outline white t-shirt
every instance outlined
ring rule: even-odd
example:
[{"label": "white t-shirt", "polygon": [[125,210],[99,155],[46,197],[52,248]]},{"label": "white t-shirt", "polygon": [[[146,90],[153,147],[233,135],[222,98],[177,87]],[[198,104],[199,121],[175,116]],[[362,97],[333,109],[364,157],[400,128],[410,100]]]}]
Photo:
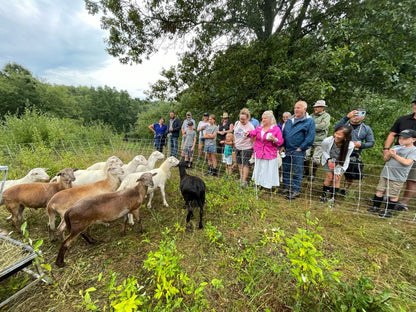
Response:
[{"label": "white t-shirt", "polygon": [[235,146],[236,149],[243,150],[252,149],[253,145],[252,141],[250,137],[246,137],[244,136],[244,132],[248,132],[254,130],[254,126],[249,122],[248,121],[246,125],[244,125],[239,121],[237,121],[234,125]]},{"label": "white t-shirt", "polygon": [[[204,126],[207,128],[210,125],[209,122],[199,121],[197,129],[198,130]],[[203,137],[205,130],[201,130],[199,133],[199,137],[202,138],[203,138]]]}]

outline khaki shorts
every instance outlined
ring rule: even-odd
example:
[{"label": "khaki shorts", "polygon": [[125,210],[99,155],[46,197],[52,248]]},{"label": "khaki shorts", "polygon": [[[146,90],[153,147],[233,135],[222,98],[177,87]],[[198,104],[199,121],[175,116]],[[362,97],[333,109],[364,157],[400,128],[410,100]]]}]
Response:
[{"label": "khaki shorts", "polygon": [[407,180],[414,181],[416,181],[416,162],[414,162],[412,167],[408,175]]},{"label": "khaki shorts", "polygon": [[[376,190],[379,191],[383,192],[390,197],[394,198],[399,197],[401,189],[402,189],[404,183],[403,182],[399,182],[386,179],[386,178],[381,176],[378,184]],[[388,192],[387,190],[388,187]]]},{"label": "khaki shorts", "polygon": [[319,164],[321,163],[322,153],[322,149],[321,145],[314,145],[312,148],[306,150],[305,153],[305,160],[307,161],[311,159],[311,153],[313,147],[314,150],[312,157],[312,160],[314,164]]}]

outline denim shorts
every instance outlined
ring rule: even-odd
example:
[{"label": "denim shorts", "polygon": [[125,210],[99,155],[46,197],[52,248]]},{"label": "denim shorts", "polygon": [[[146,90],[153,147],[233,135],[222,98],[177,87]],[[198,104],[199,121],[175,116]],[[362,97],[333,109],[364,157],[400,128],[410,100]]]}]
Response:
[{"label": "denim shorts", "polygon": [[204,151],[204,152],[211,153],[215,153],[216,151],[216,147],[215,145],[211,145],[207,146],[205,144]]},{"label": "denim shorts", "polygon": [[187,156],[191,158],[193,157],[193,151],[191,151],[191,147],[186,147],[185,145],[184,152],[185,156]]}]

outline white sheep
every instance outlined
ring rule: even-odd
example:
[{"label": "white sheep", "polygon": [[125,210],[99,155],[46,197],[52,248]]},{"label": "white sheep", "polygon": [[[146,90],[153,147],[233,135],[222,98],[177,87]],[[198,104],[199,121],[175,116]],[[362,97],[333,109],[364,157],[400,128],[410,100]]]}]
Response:
[{"label": "white sheep", "polygon": [[164,159],[164,154],[158,151],[154,151],[149,157],[146,165],[139,165],[137,168],[136,172],[146,172],[151,170],[154,169],[155,165],[158,159],[159,160]]},{"label": "white sheep", "polygon": [[14,180],[6,180],[4,184],[3,191],[12,186],[25,183],[31,183],[41,181],[48,181],[49,177],[47,173],[45,172],[49,169],[47,168],[34,168],[29,171],[27,175],[22,178]]},{"label": "white sheep", "polygon": [[49,218],[49,236],[51,241],[55,240],[54,232],[55,228],[55,216],[57,212],[61,217],[61,221],[58,227],[58,233],[63,241],[63,237],[65,228],[65,224],[63,216],[66,210],[79,200],[88,196],[92,196],[116,191],[120,185],[121,179],[124,175],[124,170],[118,166],[108,168],[106,179],[86,185],[79,186],[64,190],[54,195],[47,204],[47,211]]},{"label": "white sheep", "polygon": [[85,170],[102,170],[106,171],[109,165],[114,164],[118,164],[123,167],[123,163],[117,156],[113,155],[108,158],[107,161],[103,162],[98,162],[92,165]]},{"label": "white sheep", "polygon": [[123,180],[125,176],[126,176],[129,174],[137,171],[138,166],[145,165],[146,165],[149,163],[143,155],[136,155],[128,164],[124,164],[122,167],[125,173],[123,177],[121,179]]},{"label": "white sheep", "polygon": [[[123,166],[122,161],[115,156],[110,156],[107,160],[105,165],[103,169],[94,169],[86,170],[88,169],[81,170],[77,169],[74,173],[76,179],[73,184],[74,187],[84,185],[90,184],[105,179],[107,175],[107,168],[116,166],[120,167]],[[58,182],[60,177],[56,176],[51,179],[51,182]]]},{"label": "white sheep", "polygon": [[111,168],[116,167],[121,168],[122,164],[123,163],[117,162],[110,162],[103,168],[105,169],[91,170],[78,170],[74,172],[74,174],[76,178],[75,182],[73,184],[74,187],[77,186],[87,185],[92,183],[106,179],[108,169]]},{"label": "white sheep", "polygon": [[71,168],[64,168],[57,174],[60,177],[59,182],[41,183],[26,183],[12,186],[3,192],[3,203],[12,215],[11,219],[14,225],[18,230],[23,222],[23,216],[22,214],[25,207],[36,208],[34,209],[46,207],[48,202],[52,197],[53,195],[62,190],[72,187],[72,183],[75,179],[74,173]]},{"label": "white sheep", "polygon": [[[55,264],[59,267],[63,267],[65,254],[72,241],[76,239],[81,234],[88,243],[94,242],[94,239],[88,235],[87,231],[88,227],[95,223],[109,222],[124,216],[128,213],[134,214],[140,226],[139,231],[143,232],[139,211],[141,205],[144,199],[148,187],[153,187],[152,173],[144,173],[137,181],[135,186],[127,190],[87,197],[77,202],[65,212],[64,217],[69,233],[67,237],[61,245]],[[126,217],[122,229],[123,234],[125,233]]]},{"label": "white sheep", "polygon": [[[154,186],[148,189],[149,200],[147,204],[147,208],[151,208],[151,204],[155,189],[159,188],[161,192],[163,200],[163,204],[166,208],[169,206],[166,200],[165,191],[165,185],[168,178],[170,178],[170,169],[174,166],[178,166],[179,160],[173,156],[170,156],[161,164],[159,168],[148,171],[152,173],[158,173],[154,179]],[[136,181],[144,172],[138,172],[127,175],[122,182],[118,190],[125,190],[129,188],[134,187]]]}]

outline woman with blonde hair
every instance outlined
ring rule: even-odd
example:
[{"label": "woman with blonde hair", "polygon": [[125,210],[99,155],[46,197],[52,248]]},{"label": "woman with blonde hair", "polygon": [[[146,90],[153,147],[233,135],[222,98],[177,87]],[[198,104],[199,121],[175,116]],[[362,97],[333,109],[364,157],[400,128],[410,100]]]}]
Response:
[{"label": "woman with blonde hair", "polygon": [[250,168],[250,159],[253,153],[253,144],[252,139],[244,134],[254,130],[254,126],[249,122],[251,116],[249,110],[246,108],[242,108],[239,114],[239,120],[235,122],[234,127],[235,146],[236,162],[239,168],[240,175],[240,179],[242,183],[242,188],[247,187],[248,183],[247,179],[249,174]]},{"label": "woman with blonde hair", "polygon": [[265,188],[269,189],[280,185],[278,158],[278,149],[283,143],[283,138],[281,129],[277,125],[275,118],[272,111],[268,110],[263,113],[261,124],[254,130],[250,131],[247,135],[255,138],[254,148],[255,158],[255,163],[253,175],[253,179],[256,185],[260,185]]}]

